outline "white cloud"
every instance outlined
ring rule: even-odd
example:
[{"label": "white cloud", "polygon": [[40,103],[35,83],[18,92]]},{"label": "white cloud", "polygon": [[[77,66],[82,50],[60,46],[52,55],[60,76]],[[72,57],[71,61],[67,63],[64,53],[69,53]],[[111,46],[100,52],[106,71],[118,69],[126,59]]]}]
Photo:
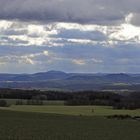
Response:
[{"label": "white cloud", "polygon": [[9,28],[10,28],[13,23],[10,21],[4,20],[0,20],[0,32],[1,30],[5,30]]},{"label": "white cloud", "polygon": [[140,27],[137,27],[129,23],[131,19],[132,15],[130,13],[125,20],[125,23],[115,26],[93,25],[84,25],[72,23],[59,23],[43,25],[43,24],[24,23],[17,21],[0,21],[0,39],[1,45],[12,46],[45,46],[52,47],[70,45],[77,44],[77,45],[81,44],[90,45],[99,45],[110,47],[115,46],[117,42],[118,44],[123,41],[125,43],[139,43],[140,41]]},{"label": "white cloud", "polygon": [[90,63],[93,64],[94,63],[95,64],[102,63],[104,61],[94,58],[89,58],[87,59],[72,59],[72,61],[74,64],[81,65],[85,65]]},{"label": "white cloud", "polygon": [[35,63],[36,62],[29,58],[25,58],[20,61],[18,62],[22,64],[22,63],[34,65]]},{"label": "white cloud", "polygon": [[118,30],[109,35],[110,39],[115,40],[116,40],[124,41],[125,44],[125,41],[129,41],[131,42],[132,41],[138,43],[140,42],[140,27],[136,27],[130,24],[123,24],[120,26],[120,30]]},{"label": "white cloud", "polygon": [[130,24],[133,17],[134,16],[133,13],[129,13],[126,17],[125,20],[127,24]]},{"label": "white cloud", "polygon": [[43,50],[43,54],[47,56],[49,55],[49,53],[46,49],[44,52]]},{"label": "white cloud", "polygon": [[102,63],[104,61],[100,60],[97,60],[99,59],[92,58],[91,61],[93,61],[95,63]]},{"label": "white cloud", "polygon": [[79,59],[76,59],[72,60],[73,63],[79,65],[85,65],[86,64],[85,60]]},{"label": "white cloud", "polygon": [[49,55],[49,51],[46,50],[38,53],[31,54],[19,55],[18,54],[16,55],[10,55],[0,56],[0,65],[5,64],[9,65],[7,64],[11,63],[20,64],[22,65],[23,64],[29,64],[33,65],[41,63],[41,60],[36,60],[36,58],[43,56],[48,56]]}]

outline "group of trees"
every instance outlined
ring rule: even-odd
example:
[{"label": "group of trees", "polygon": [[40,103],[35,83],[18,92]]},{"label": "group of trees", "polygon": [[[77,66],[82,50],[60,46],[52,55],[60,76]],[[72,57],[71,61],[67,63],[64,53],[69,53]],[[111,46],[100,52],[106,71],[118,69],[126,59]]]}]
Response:
[{"label": "group of trees", "polygon": [[66,104],[69,105],[100,105],[109,106],[113,106],[114,109],[132,109],[130,110],[136,109],[140,109],[140,92],[133,92],[126,95],[122,95],[111,92],[100,92],[87,91],[83,92],[73,93],[73,94],[72,98],[71,98],[67,100],[66,99]]},{"label": "group of trees", "polygon": [[46,91],[36,90],[32,90],[16,89],[0,89],[0,98],[11,99],[24,99],[29,100],[36,97],[44,100],[48,99],[46,100],[66,100],[71,97],[71,93],[70,95],[71,92],[55,91]]},{"label": "group of trees", "polygon": [[109,92],[100,92],[86,91],[86,92],[84,91],[82,92],[77,92],[72,94],[72,98],[68,99],[66,102],[67,105],[102,105],[111,106],[116,103],[119,103],[121,99],[121,96],[120,95]]},{"label": "group of trees", "polygon": [[34,90],[30,90],[12,89],[0,89],[0,95],[1,99],[18,99],[17,104],[22,104],[22,100],[26,98],[27,102],[28,105],[33,104],[37,105],[36,104],[41,105],[43,104],[43,100],[61,100],[65,101],[65,104],[68,105],[98,105],[113,106],[114,109],[135,109],[140,108],[140,92],[136,92],[130,93],[124,96],[124,95],[117,94],[113,92],[93,91],[77,91],[73,92],[63,91],[48,91]]}]

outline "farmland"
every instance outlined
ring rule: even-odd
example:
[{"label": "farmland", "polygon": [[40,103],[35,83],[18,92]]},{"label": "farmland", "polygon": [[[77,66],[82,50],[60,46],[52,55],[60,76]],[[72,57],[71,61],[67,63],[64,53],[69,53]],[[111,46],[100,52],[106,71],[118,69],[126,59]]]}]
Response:
[{"label": "farmland", "polygon": [[[108,119],[104,116],[108,115],[119,114],[140,115],[140,110],[114,110],[110,107],[98,106],[59,106],[52,105],[44,106],[40,106],[18,105],[13,105],[9,107],[0,108],[0,138],[3,140],[60,140],[94,140],[109,140],[133,140],[131,139],[140,140],[140,122],[132,120],[126,119],[127,120]],[[91,110],[94,109],[94,112]]]},{"label": "farmland", "polygon": [[140,114],[139,93],[128,94],[124,96],[115,93],[105,92],[92,92],[88,91],[82,92],[73,92],[39,91],[35,90],[29,91],[21,90],[1,89],[0,100],[0,140],[64,140],[140,140]]},{"label": "farmland", "polygon": [[139,140],[140,138],[140,122],[136,121],[128,120],[112,120],[97,116],[92,117],[86,116],[79,116],[61,115],[42,113],[17,112],[15,111],[7,111],[1,110],[0,113],[0,138],[3,140],[57,140],[109,140]]},{"label": "farmland", "polygon": [[[0,108],[0,109],[5,110],[15,111],[26,112],[30,112],[43,113],[54,114],[69,115],[80,116],[78,115],[89,116],[104,116],[118,114],[118,115],[120,114],[124,115],[127,114],[133,116],[140,116],[140,109],[134,110],[122,110],[112,109],[112,107],[106,106],[74,106],[54,105],[45,105],[41,106],[27,105],[11,105],[13,106],[2,108]],[[56,102],[52,102],[53,104]],[[57,100],[56,103],[58,103]],[[94,113],[93,111],[94,109]]]}]

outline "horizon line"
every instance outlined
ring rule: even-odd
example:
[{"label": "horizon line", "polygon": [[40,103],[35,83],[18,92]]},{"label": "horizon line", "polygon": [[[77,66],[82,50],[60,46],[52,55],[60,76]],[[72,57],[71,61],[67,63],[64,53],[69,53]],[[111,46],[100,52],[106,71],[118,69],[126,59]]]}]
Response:
[{"label": "horizon line", "polygon": [[47,71],[41,71],[29,73],[22,73],[24,72],[18,73],[19,72],[15,73],[6,72],[4,73],[5,72],[0,72],[0,74],[11,74],[15,75],[13,74],[19,75],[23,75],[23,74],[27,75],[30,74],[28,75],[33,74],[42,73],[55,72],[61,72],[69,74],[140,74],[140,72],[135,73],[125,72],[68,72],[61,70],[63,71],[59,70],[49,70]]}]

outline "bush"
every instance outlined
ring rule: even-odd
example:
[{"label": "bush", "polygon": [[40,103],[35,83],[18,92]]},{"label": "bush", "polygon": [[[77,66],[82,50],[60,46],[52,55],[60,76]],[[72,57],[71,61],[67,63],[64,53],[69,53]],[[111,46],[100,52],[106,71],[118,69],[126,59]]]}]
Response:
[{"label": "bush", "polygon": [[8,105],[6,101],[4,100],[0,100],[0,107],[8,107]]},{"label": "bush", "polygon": [[129,115],[109,115],[111,116],[107,116],[107,118],[112,119],[121,119],[122,120],[127,119],[131,119],[133,118]]}]

